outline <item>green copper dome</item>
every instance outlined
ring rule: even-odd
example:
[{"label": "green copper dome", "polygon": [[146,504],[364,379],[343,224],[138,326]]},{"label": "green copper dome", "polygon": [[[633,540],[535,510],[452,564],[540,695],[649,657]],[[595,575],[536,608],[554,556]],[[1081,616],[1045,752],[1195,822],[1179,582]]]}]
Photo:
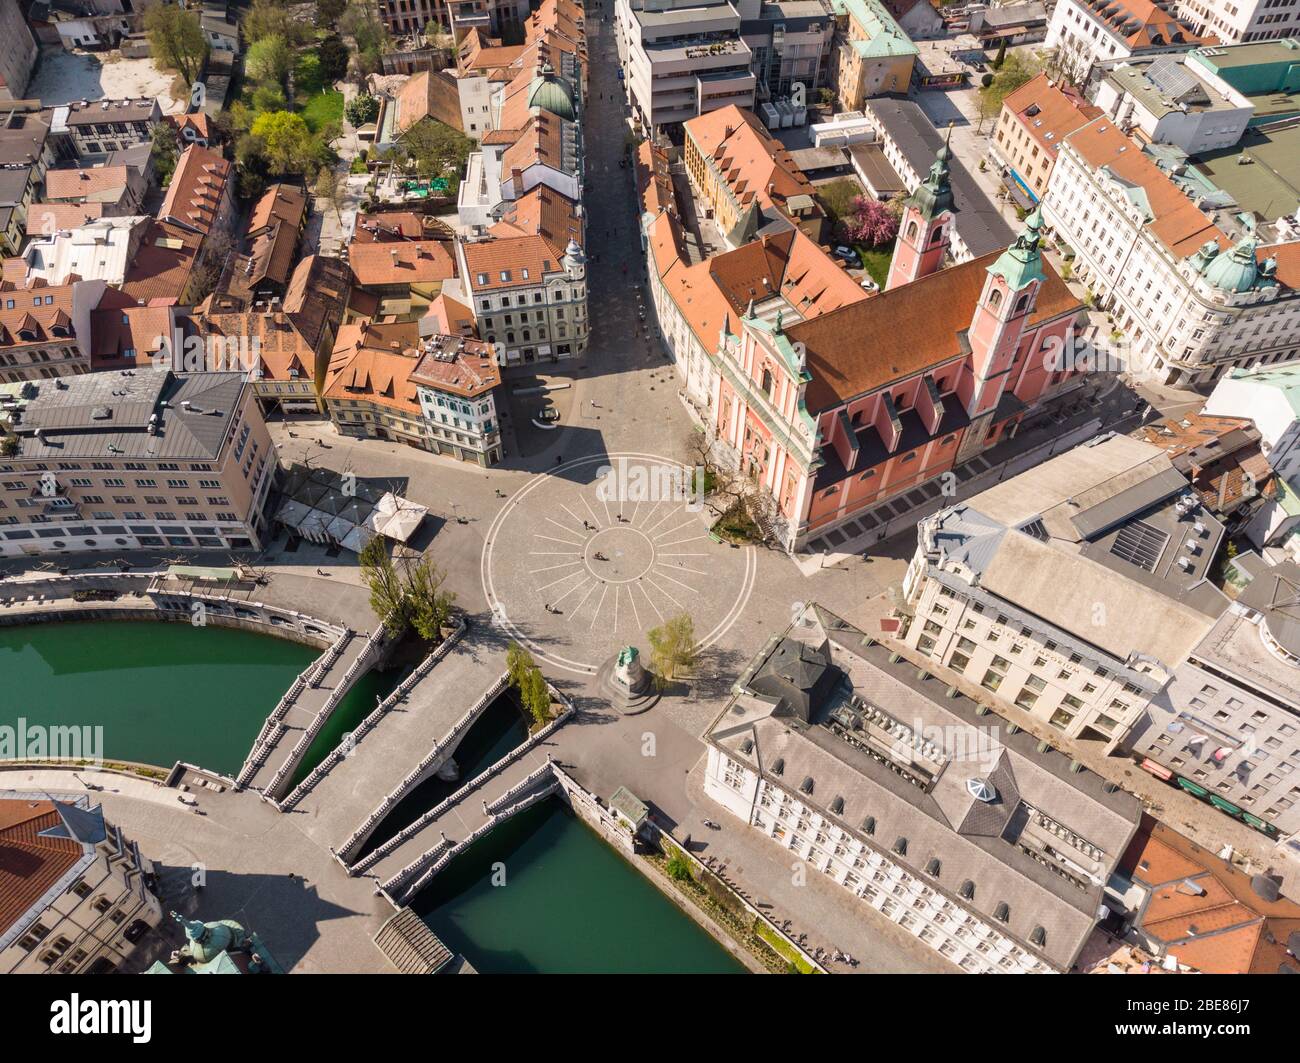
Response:
[{"label": "green copper dome", "polygon": [[529,92],[529,108],[540,108],[570,122],[575,121],[576,117],[572,88],[566,79],[556,74],[550,64],[545,64],[538,76],[532,80]]},{"label": "green copper dome", "polygon": [[954,210],[954,202],[949,180],[949,163],[951,152],[946,141],[938,152],[927,177],[909,197],[909,202],[927,219],[932,219],[941,213]]},{"label": "green copper dome", "polygon": [[1255,257],[1256,243],[1253,238],[1246,237],[1235,246],[1230,253],[1220,254],[1213,258],[1205,269],[1204,275],[1207,282],[1221,291],[1239,293],[1248,291],[1255,287],[1259,272]]},{"label": "green copper dome", "polygon": [[1003,277],[1012,291],[1019,291],[1034,282],[1042,283],[1045,279],[1041,260],[1042,218],[1040,209],[1036,208],[1024,220],[1024,229],[1012,244],[989,269],[988,273]]}]

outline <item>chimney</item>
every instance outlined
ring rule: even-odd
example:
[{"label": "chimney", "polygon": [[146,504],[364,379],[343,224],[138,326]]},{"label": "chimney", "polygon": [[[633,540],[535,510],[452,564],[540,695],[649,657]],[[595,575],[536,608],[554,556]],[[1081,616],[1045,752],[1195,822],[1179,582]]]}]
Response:
[{"label": "chimney", "polygon": [[513,168],[511,174],[516,197],[520,197],[524,194],[523,179],[521,171],[517,168]]}]

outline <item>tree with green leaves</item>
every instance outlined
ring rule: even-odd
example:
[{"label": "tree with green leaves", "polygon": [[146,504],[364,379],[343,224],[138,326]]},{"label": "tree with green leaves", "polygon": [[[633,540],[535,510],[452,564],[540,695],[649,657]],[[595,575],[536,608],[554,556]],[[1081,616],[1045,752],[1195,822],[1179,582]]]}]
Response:
[{"label": "tree with green leaves", "polygon": [[338,34],[332,34],[320,42],[317,51],[319,57],[322,75],[328,82],[333,83],[344,77],[347,73],[351,52]]},{"label": "tree with green leaves", "polygon": [[[440,639],[442,627],[450,620],[456,595],[442,588],[447,575],[428,559],[422,559],[407,569],[405,584],[405,609],[410,622],[421,638],[432,641]],[[322,175],[335,176],[327,170],[323,170]]]},{"label": "tree with green leaves", "polygon": [[512,642],[507,650],[507,675],[509,684],[519,693],[521,703],[537,724],[543,724],[550,720],[550,692],[542,673],[527,650],[517,642]]},{"label": "tree with green leaves", "polygon": [[187,89],[199,78],[210,47],[197,14],[176,4],[153,3],[144,12],[144,27],[154,58],[167,68],[175,71],[181,76]]},{"label": "tree with green leaves", "polygon": [[646,634],[651,646],[650,660],[655,680],[660,689],[671,680],[694,667],[698,657],[693,620],[688,614],[682,613],[672,617]]},{"label": "tree with green leaves", "polygon": [[369,601],[372,609],[390,635],[397,636],[406,630],[408,619],[405,588],[388,551],[385,540],[380,536],[375,536],[363,548],[358,557],[362,578],[370,593]]},{"label": "tree with green leaves", "polygon": [[252,44],[271,36],[278,36],[293,46],[305,44],[311,35],[310,27],[296,19],[282,0],[254,0],[242,20],[243,37]]},{"label": "tree with green leaves", "polygon": [[537,667],[529,651],[517,642],[512,641],[507,650],[506,658],[508,682],[517,689],[521,689],[524,677],[529,670]]},{"label": "tree with green leaves", "polygon": [[994,69],[1000,69],[1003,65],[1005,61],[1007,53],[1007,42],[1006,38],[1002,38],[997,52],[991,64]]},{"label": "tree with green leaves", "polygon": [[319,28],[328,29],[337,25],[347,8],[347,0],[316,0],[315,24]]},{"label": "tree with green leaves", "polygon": [[1025,84],[1040,72],[1040,64],[1025,51],[1008,53],[1003,63],[988,85],[980,89],[978,95],[979,131],[982,131],[984,121],[1000,113],[1004,100],[1009,94]]},{"label": "tree with green leaves", "polygon": [[165,187],[173,174],[180,150],[179,138],[175,126],[167,121],[161,121],[153,126],[151,137],[151,156],[159,184]]},{"label": "tree with green leaves", "polygon": [[379,113],[379,102],[374,96],[362,93],[355,96],[346,106],[345,113],[348,120],[354,127],[359,127],[376,120]]},{"label": "tree with green leaves", "polygon": [[271,111],[258,115],[251,125],[250,134],[261,140],[269,172],[274,175],[302,173],[315,166],[318,156],[318,148],[305,121],[300,115],[285,111]]},{"label": "tree with green leaves", "polygon": [[284,37],[278,34],[270,34],[255,41],[249,48],[246,55],[245,70],[249,77],[260,84],[277,86],[283,91],[294,62],[294,52]]}]

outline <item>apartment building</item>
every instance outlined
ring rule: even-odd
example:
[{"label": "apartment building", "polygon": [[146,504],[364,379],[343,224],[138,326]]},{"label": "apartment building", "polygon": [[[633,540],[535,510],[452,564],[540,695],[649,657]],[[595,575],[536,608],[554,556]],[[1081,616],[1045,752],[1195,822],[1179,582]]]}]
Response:
[{"label": "apartment building", "polygon": [[706,731],[705,793],[724,809],[845,889],[845,902],[862,901],[968,973],[1049,973],[1070,971],[1100,916],[1106,883],[1133,836],[1141,813],[1139,801],[1028,734],[985,714],[963,694],[945,698],[943,685],[904,662],[893,663],[885,647],[815,603],[804,608],[787,630],[770,639],[737,681],[732,698]]},{"label": "apartment building", "polygon": [[46,794],[38,795],[0,791],[0,946],[0,974],[104,974],[116,972],[135,956],[145,938],[162,920],[161,906],[152,886],[153,865],[142,857],[138,847],[104,819],[102,806],[91,806],[86,796],[51,798]]},{"label": "apartment building", "polygon": [[1092,67],[1097,63],[1165,52],[1184,52],[1189,48],[1215,42],[1213,34],[1200,35],[1164,5],[1148,0],[1059,0],[1049,16],[1045,46],[1056,50],[1058,66],[1065,77],[1077,84],[1086,84]]},{"label": "apartment building", "polygon": [[493,346],[474,339],[429,331],[422,327],[418,348],[420,357],[411,373],[422,412],[431,429],[428,435],[429,449],[486,467],[499,464],[504,454],[493,390],[502,382]]},{"label": "apartment building", "polygon": [[47,556],[60,553],[170,547],[240,550],[260,548],[267,525],[264,509],[277,457],[251,388],[240,373],[176,373],[158,367],[99,372],[36,383],[11,412],[0,456],[0,556]]},{"label": "apartment building", "polygon": [[24,100],[29,80],[37,60],[39,49],[18,0],[0,0],[0,100]]},{"label": "apartment building", "polygon": [[83,101],[57,106],[52,109],[50,135],[57,140],[68,140],[72,154],[89,161],[112,152],[151,142],[153,126],[162,120],[162,112],[156,98]]},{"label": "apartment building", "polygon": [[1300,613],[1295,605],[1300,594],[1300,566],[1288,559],[1258,573],[1178,666],[1169,684],[1151,704],[1126,744],[1146,769],[1270,836],[1291,836],[1300,832]]},{"label": "apartment building", "polygon": [[589,331],[585,253],[575,238],[562,248],[541,234],[458,242],[457,251],[467,304],[474,313],[479,335],[504,355],[504,365],[526,364],[548,359],[554,361],[571,358],[586,351]]},{"label": "apartment building", "polygon": [[449,241],[434,239],[420,239],[398,242],[363,242],[350,245],[347,265],[351,273],[352,291],[349,301],[349,316],[382,316],[419,317],[440,293],[444,285],[456,276],[455,246]]},{"label": "apartment building", "polygon": [[[1268,228],[1260,218],[1243,225],[1239,211],[1224,208],[1211,213],[1197,205],[1202,193],[1158,165],[1155,157],[1124,135],[1109,116],[1101,116],[1066,137],[1055,162],[1043,202],[1044,215],[1080,281],[1088,286],[1098,307],[1110,312],[1127,341],[1127,370],[1181,388],[1210,384],[1233,368],[1293,360],[1300,352],[1295,335],[1300,327],[1300,242],[1268,242]],[[1269,181],[1266,171],[1253,166],[1243,182]]]},{"label": "apartment building", "polygon": [[252,390],[264,413],[325,415],[323,392],[336,337],[343,320],[351,283],[349,268],[340,259],[314,254],[297,261],[283,297],[245,300],[226,292],[215,293],[196,308],[193,320],[207,355],[223,358],[226,367],[239,366],[249,373]]},{"label": "apartment building", "polygon": [[888,6],[880,0],[835,0],[834,9],[837,24],[835,53],[832,60],[831,82],[841,110],[860,111],[868,98],[887,94],[904,95],[908,93],[918,54],[916,46],[895,20]]},{"label": "apartment building", "polygon": [[[836,22],[832,0],[737,0],[736,7],[741,18],[740,35],[752,54],[751,67],[757,79],[755,100],[791,99],[802,93],[805,102],[814,103],[817,89],[829,86],[834,55]],[[927,3],[918,3],[917,10],[923,7],[933,12]]]},{"label": "apartment building", "polygon": [[1294,0],[1190,0],[1174,0],[1173,11],[1197,34],[1215,37],[1225,45],[1268,40],[1281,40],[1293,37],[1300,31],[1300,8]]},{"label": "apartment building", "polygon": [[990,146],[990,159],[1001,169],[1005,181],[1017,188],[1033,203],[1040,201],[1046,192],[1051,171],[1064,138],[1100,114],[1099,108],[1092,105],[1069,86],[1052,80],[1047,74],[1041,73],[1005,97]]},{"label": "apartment building", "polygon": [[84,373],[92,368],[89,347],[92,313],[99,304],[107,286],[103,279],[73,280],[66,283],[50,283],[24,276],[20,279],[0,279],[0,380],[7,382],[48,379]]},{"label": "apartment building", "polygon": [[1135,438],[1111,435],[1087,442],[920,522],[917,550],[905,576],[901,639],[909,646],[1070,737],[1101,741],[1109,751],[1119,745],[1228,607],[1228,599],[1208,578],[1225,533],[1163,451]]},{"label": "apartment building", "polygon": [[1146,143],[1171,144],[1190,155],[1230,148],[1238,143],[1255,116],[1252,101],[1213,75],[1189,56],[1163,56],[1154,58],[1132,60],[1111,70],[1099,83],[1095,98],[1097,106],[1126,131]]},{"label": "apartment building", "polygon": [[616,0],[614,11],[616,38],[627,100],[641,126],[647,133],[729,105],[753,108],[757,78],[752,69],[755,57],[741,35],[741,13],[730,0]]},{"label": "apartment building", "polygon": [[764,223],[764,211],[778,210],[817,243],[822,243],[826,226],[825,211],[814,195],[815,189],[784,146],[768,132],[752,112],[733,106],[693,118],[684,124],[683,160],[698,204],[703,206],[732,249],[753,240]]}]

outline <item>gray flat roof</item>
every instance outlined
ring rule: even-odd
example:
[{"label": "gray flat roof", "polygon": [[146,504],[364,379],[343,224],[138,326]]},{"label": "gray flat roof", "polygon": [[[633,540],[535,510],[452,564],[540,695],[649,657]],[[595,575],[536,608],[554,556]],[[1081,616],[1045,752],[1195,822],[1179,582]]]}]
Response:
[{"label": "gray flat roof", "polygon": [[[974,258],[1005,248],[1015,240],[1015,234],[994,205],[961,162],[955,157],[949,162],[949,181],[956,210],[956,225],[962,241]],[[909,100],[876,98],[865,101],[864,109],[874,114],[915,172],[924,175],[928,172],[944,140],[919,105]]]},{"label": "gray flat roof", "polygon": [[[14,428],[20,439],[19,453],[9,460],[58,460],[126,458],[212,460],[219,456],[246,384],[241,373],[176,374],[164,369],[141,369],[95,373],[37,382],[38,394],[23,408]],[[148,432],[153,418],[155,432]]]}]

